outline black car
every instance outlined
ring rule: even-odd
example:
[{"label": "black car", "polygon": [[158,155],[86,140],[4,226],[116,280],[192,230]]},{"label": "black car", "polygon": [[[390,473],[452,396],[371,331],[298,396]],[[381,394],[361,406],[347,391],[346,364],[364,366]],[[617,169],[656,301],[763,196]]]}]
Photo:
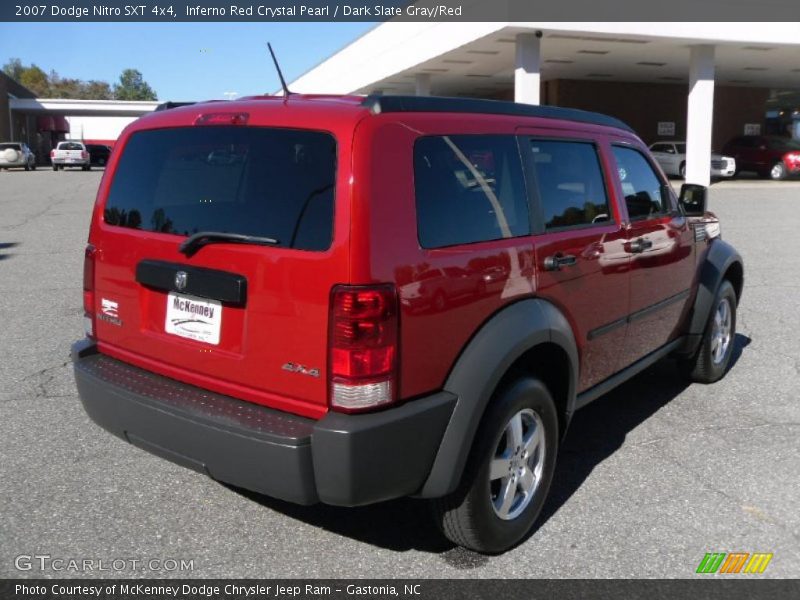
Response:
[{"label": "black car", "polygon": [[90,155],[90,164],[104,166],[108,162],[112,149],[111,147],[105,145],[93,144],[87,144],[86,147]]}]

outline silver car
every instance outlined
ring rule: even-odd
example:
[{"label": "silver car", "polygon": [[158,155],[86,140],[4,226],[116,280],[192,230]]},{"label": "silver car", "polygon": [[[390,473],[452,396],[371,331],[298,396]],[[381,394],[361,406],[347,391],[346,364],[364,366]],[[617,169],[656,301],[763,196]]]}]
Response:
[{"label": "silver car", "polygon": [[[685,178],[686,158],[686,143],[682,141],[666,141],[654,143],[650,147],[651,153],[667,175]],[[736,171],[736,163],[734,158],[722,155],[718,153],[711,153],[711,177],[717,178],[732,177]]]},{"label": "silver car", "polygon": [[0,169],[17,168],[23,168],[27,171],[36,169],[36,159],[34,154],[25,143],[7,142],[5,143],[0,143]]}]

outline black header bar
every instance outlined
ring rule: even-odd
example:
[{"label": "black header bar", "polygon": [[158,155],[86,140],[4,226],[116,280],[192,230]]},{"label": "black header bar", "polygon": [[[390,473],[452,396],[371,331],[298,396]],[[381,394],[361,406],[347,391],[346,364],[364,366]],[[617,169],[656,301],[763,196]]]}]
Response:
[{"label": "black header bar", "polygon": [[11,22],[341,22],[349,21],[380,22],[388,20],[430,22],[536,22],[611,21],[764,22],[779,19],[784,22],[800,21],[800,2],[793,0],[604,0],[335,0],[42,0],[4,0],[0,5],[0,21]]}]

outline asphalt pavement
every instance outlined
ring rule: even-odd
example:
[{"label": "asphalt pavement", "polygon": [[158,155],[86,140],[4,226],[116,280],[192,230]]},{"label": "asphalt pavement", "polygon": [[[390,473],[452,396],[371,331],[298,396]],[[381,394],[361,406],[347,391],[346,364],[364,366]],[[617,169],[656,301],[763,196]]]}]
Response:
[{"label": "asphalt pavement", "polygon": [[[90,212],[102,171],[0,172],[0,577],[108,576],[235,577],[544,578],[696,577],[695,570],[706,552],[772,552],[774,557],[762,577],[800,577],[800,274],[800,182],[730,181],[712,186],[710,206],[722,218],[722,235],[739,249],[746,263],[733,366],[724,380],[712,386],[686,384],[671,361],[662,362],[578,413],[563,447],[553,487],[537,529],[525,543],[501,556],[487,557],[455,548],[438,535],[422,501],[402,500],[364,508],[302,507],[239,492],[131,446],[92,425],[79,404],[69,362],[69,344],[82,336],[82,263]],[[69,562],[53,563],[54,559],[92,561],[93,571],[71,570]]]}]

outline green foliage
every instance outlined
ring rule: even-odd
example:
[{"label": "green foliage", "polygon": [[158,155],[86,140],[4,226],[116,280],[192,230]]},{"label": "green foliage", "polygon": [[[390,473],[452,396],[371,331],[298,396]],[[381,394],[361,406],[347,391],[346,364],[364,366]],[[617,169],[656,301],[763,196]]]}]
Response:
[{"label": "green foliage", "polygon": [[157,100],[157,96],[151,87],[144,81],[141,73],[135,69],[125,69],[121,75],[118,83],[114,85],[114,97],[119,100],[146,101],[152,101]]},{"label": "green foliage", "polygon": [[19,58],[11,58],[3,67],[4,73],[34,93],[37,97],[48,98],[66,98],[104,100],[116,99],[121,100],[156,100],[157,96],[152,88],[144,81],[141,73],[134,69],[125,69],[121,75],[119,82],[112,87],[108,82],[97,80],[85,81],[73,78],[63,78],[53,70],[48,74],[34,63],[26,67]]}]

